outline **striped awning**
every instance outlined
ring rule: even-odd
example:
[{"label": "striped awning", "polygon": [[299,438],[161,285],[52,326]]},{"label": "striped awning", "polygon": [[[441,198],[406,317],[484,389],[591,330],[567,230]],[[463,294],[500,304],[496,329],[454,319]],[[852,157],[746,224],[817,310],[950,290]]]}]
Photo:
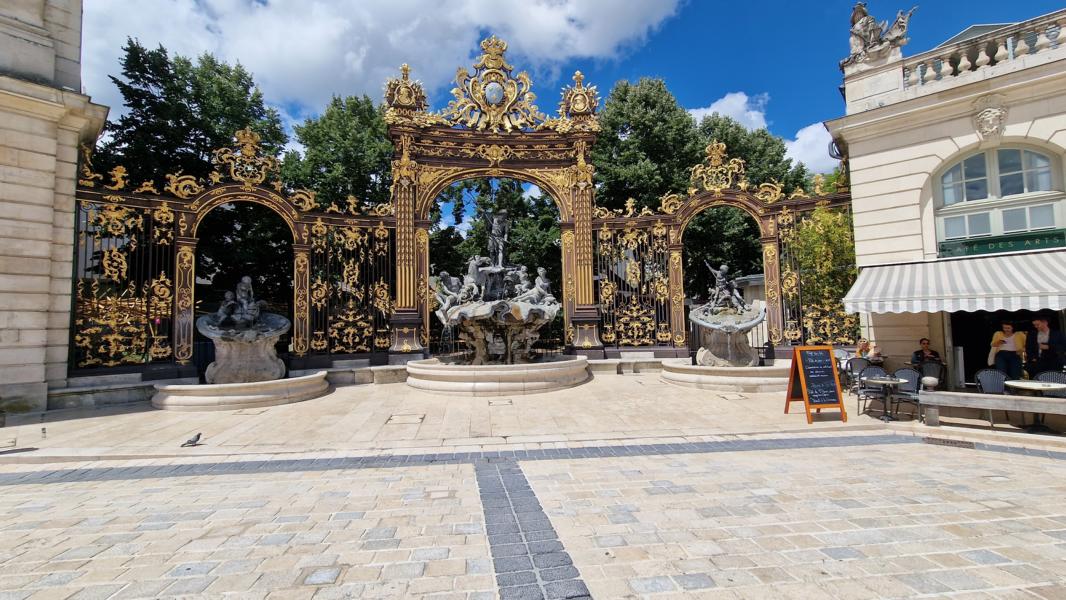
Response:
[{"label": "striped awning", "polygon": [[970,257],[927,262],[863,267],[857,280],[843,300],[846,313],[900,313],[1053,309],[1060,310],[1066,308],[1066,250],[1036,253]]}]

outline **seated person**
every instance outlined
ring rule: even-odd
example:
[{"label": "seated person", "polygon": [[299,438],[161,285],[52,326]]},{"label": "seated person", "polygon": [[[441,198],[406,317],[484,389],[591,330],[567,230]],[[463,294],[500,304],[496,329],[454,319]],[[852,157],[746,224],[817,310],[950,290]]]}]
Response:
[{"label": "seated person", "polygon": [[1037,317],[1032,320],[1035,331],[1027,336],[1025,342],[1026,370],[1031,378],[1045,371],[1061,371],[1066,361],[1066,335],[1062,330],[1050,330],[1048,319],[1044,317]]},{"label": "seated person", "polygon": [[926,362],[930,362],[943,363],[938,353],[930,347],[930,341],[927,337],[920,340],[920,348],[912,353],[912,358],[911,363],[915,365],[919,365]]},{"label": "seated person", "polygon": [[860,338],[857,345],[856,352],[856,356],[865,358],[869,354],[871,346],[870,342],[864,338]]},{"label": "seated person", "polygon": [[871,364],[878,365],[882,364],[884,360],[881,350],[877,345],[871,342],[869,352],[866,354],[865,358],[870,361]]}]

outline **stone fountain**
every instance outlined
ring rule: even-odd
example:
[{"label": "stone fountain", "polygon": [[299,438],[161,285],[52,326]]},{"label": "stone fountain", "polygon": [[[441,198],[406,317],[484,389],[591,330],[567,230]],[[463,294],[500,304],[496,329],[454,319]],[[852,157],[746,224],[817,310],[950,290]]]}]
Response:
[{"label": "stone fountain", "polygon": [[512,265],[507,260],[510,227],[507,212],[502,210],[488,216],[486,226],[489,233],[488,256],[474,256],[469,259],[462,280],[444,271],[432,280],[439,306],[434,313],[445,328],[457,328],[459,337],[472,351],[466,358],[434,359],[407,362],[408,384],[414,387],[441,392],[469,393],[488,395],[547,391],[575,385],[588,380],[587,358],[574,356],[564,356],[553,359],[537,358],[532,347],[539,338],[539,330],[558,316],[561,305],[551,292],[550,282],[544,267],[538,267],[533,282],[526,266]]},{"label": "stone fountain", "polygon": [[262,311],[265,302],[254,297],[251,277],[243,276],[234,291],[226,291],[217,311],[200,317],[196,321],[197,330],[214,342],[215,359],[204,372],[207,385],[157,385],[152,401],[155,407],[173,410],[226,410],[292,403],[316,397],[328,391],[325,371],[285,380],[286,366],[276,354],[275,347],[280,337],[291,329],[291,321],[282,315]]},{"label": "stone fountain", "polygon": [[748,333],[767,318],[765,302],[757,301],[747,304],[738,292],[734,279],[730,278],[728,266],[723,264],[717,270],[708,264],[707,268],[715,280],[708,302],[690,311],[689,318],[697,326],[700,345],[694,364],[686,359],[664,360],[662,378],[670,383],[720,391],[761,392],[786,391],[790,361],[775,361],[774,365],[760,367],[758,353],[750,346]]}]

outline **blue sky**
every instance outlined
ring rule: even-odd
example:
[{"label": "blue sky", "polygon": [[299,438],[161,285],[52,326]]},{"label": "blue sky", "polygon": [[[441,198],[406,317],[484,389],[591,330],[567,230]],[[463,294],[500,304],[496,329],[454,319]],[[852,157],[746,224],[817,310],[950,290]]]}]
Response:
[{"label": "blue sky", "polygon": [[[413,76],[425,82],[435,109],[445,105],[457,66],[469,66],[479,52],[478,42],[492,32],[510,42],[510,63],[531,73],[541,110],[554,112],[560,89],[579,68],[604,97],[617,80],[661,76],[682,105],[698,115],[710,108],[735,117],[750,128],[765,126],[786,140],[791,156],[822,172],[834,166],[824,151],[829,137],[819,123],[843,114],[838,63],[847,53],[851,0],[729,2],[716,0],[141,0],[133,11],[126,0],[88,0],[84,6],[83,85],[95,101],[111,106],[113,118],[122,112],[121,99],[106,76],[117,72],[121,46],[128,35],[151,47],[162,44],[174,53],[195,56],[207,51],[229,62],[240,62],[252,71],[268,102],[280,109],[288,127],[320,112],[332,95],[366,94],[380,101],[385,78],[397,75],[400,63],[410,63]],[[903,50],[905,57],[930,49],[972,24],[1017,22],[1062,8],[1061,1],[1024,0],[924,1],[910,21],[910,42]],[[897,10],[912,7],[897,0],[869,0],[869,10],[877,19],[892,21]]]}]

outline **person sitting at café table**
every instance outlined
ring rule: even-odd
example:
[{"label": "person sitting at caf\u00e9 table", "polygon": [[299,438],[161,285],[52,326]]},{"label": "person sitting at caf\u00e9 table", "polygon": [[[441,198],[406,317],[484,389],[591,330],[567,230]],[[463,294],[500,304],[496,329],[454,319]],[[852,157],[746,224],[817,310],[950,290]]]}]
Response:
[{"label": "person sitting at caf\u00e9 table", "polygon": [[917,365],[927,362],[932,362],[941,363],[942,361],[937,351],[930,348],[930,340],[927,338],[923,338],[919,340],[920,348],[912,353],[912,358],[911,363]]},{"label": "person sitting at caf\u00e9 table", "polygon": [[1066,334],[1059,330],[1050,330],[1047,318],[1037,317],[1032,322],[1036,331],[1026,336],[1026,369],[1031,379],[1043,371],[1062,371],[1066,354]]},{"label": "person sitting at caf\u00e9 table", "polygon": [[1022,367],[1023,363],[1022,356],[1026,347],[1026,334],[1022,332],[1015,332],[1012,324],[1004,321],[1001,325],[1001,330],[994,333],[991,343],[991,349],[989,365],[1007,374],[1010,379],[1020,379],[1022,374]]},{"label": "person sitting at caf\u00e9 table", "polygon": [[881,350],[877,345],[871,342],[869,350],[865,357],[869,360],[871,364],[878,365],[882,364],[884,360]]}]

